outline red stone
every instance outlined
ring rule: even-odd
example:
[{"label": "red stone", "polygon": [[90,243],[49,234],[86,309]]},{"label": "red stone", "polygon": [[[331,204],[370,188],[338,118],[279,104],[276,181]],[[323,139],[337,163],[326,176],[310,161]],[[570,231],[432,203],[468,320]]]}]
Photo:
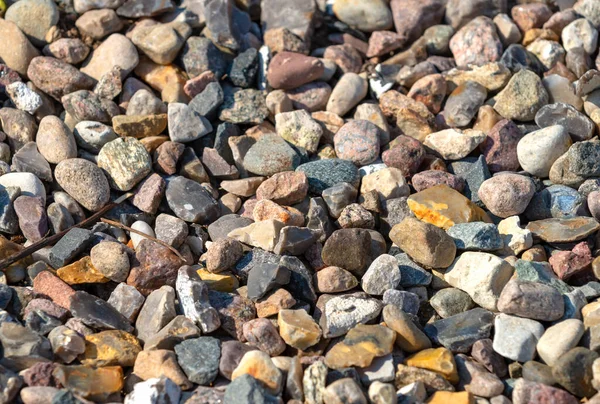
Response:
[{"label": "red stone", "polygon": [[586,242],[580,242],[570,251],[557,251],[549,258],[549,262],[551,265],[553,270],[561,280],[565,280],[572,276],[580,273],[589,268],[593,259],[591,251]]}]

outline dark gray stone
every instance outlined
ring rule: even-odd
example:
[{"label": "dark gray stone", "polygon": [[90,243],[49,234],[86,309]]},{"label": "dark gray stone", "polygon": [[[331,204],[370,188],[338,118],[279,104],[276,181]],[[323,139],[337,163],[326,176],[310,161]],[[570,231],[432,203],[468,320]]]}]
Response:
[{"label": "dark gray stone", "polygon": [[481,308],[476,308],[426,325],[424,330],[428,337],[436,343],[445,347],[455,353],[468,353],[474,343],[478,340],[489,337],[494,320],[494,313]]},{"label": "dark gray stone", "polygon": [[238,124],[260,124],[268,117],[269,111],[266,105],[265,96],[261,91],[254,89],[244,89],[236,87],[226,87],[224,90],[224,99],[219,112],[219,119],[223,121]]},{"label": "dark gray stone", "polygon": [[466,184],[463,190],[464,195],[479,206],[483,207],[484,205],[481,201],[478,195],[478,191],[482,183],[487,179],[491,178],[491,174],[489,170],[484,156],[476,157],[470,157],[450,163],[448,167],[450,172],[461,177],[465,180]]},{"label": "dark gray stone", "polygon": [[245,227],[253,223],[253,220],[236,214],[229,214],[221,217],[209,225],[207,229],[211,240],[214,242],[226,237],[233,230],[239,228]]},{"label": "dark gray stone", "polygon": [[74,258],[85,250],[93,239],[93,234],[90,230],[79,228],[73,228],[52,247],[49,254],[50,264],[55,268],[60,268],[71,262]]},{"label": "dark gray stone", "polygon": [[28,172],[33,174],[42,180],[48,182],[52,182],[53,178],[52,175],[52,171],[49,164],[39,152],[35,142],[29,142],[22,147],[13,155],[12,162],[12,170],[19,172]]},{"label": "dark gray stone", "polygon": [[193,78],[208,70],[212,71],[219,80],[225,74],[227,66],[227,62],[223,53],[214,45],[210,39],[204,37],[192,36],[186,42],[181,53],[182,63],[185,70],[191,78]]},{"label": "dark gray stone", "polygon": [[406,253],[394,255],[398,262],[401,275],[401,279],[400,286],[404,287],[423,286],[428,286],[432,280],[432,274],[421,267],[410,259]]},{"label": "dark gray stone", "polygon": [[216,220],[220,214],[220,209],[218,203],[210,194],[207,190],[198,183],[181,176],[169,179],[167,183],[166,192],[166,198],[169,206],[179,218],[188,222],[203,224],[209,224]]},{"label": "dark gray stone", "polygon": [[265,295],[269,291],[277,287],[286,285],[290,280],[290,273],[289,269],[278,264],[271,264],[267,263],[255,267],[248,273],[247,288],[247,294],[249,299],[257,300]]},{"label": "dark gray stone", "polygon": [[317,297],[313,283],[312,273],[307,269],[301,260],[296,257],[290,256],[282,256],[279,262],[280,265],[286,268],[290,271],[290,277],[289,281],[285,287],[292,295],[297,300],[304,301],[312,305],[316,302]]},{"label": "dark gray stone", "polygon": [[28,328],[38,333],[38,334],[46,336],[55,328],[62,325],[62,322],[58,319],[48,314],[41,310],[31,310],[25,317],[25,323]]},{"label": "dark gray stone", "polygon": [[133,328],[125,317],[107,302],[95,296],[83,291],[77,291],[71,298],[69,308],[74,317],[78,318],[85,324],[91,327],[100,329],[117,330],[123,330],[127,332],[132,332]]},{"label": "dark gray stone", "polygon": [[0,232],[11,234],[16,234],[19,230],[18,218],[14,209],[13,203],[21,194],[20,188],[16,187],[5,187],[0,185]]},{"label": "dark gray stone", "polygon": [[204,90],[193,98],[189,104],[189,107],[197,113],[211,120],[215,119],[218,109],[224,100],[224,94],[220,84],[217,82],[211,82],[206,86]]},{"label": "dark gray stone", "polygon": [[235,137],[241,134],[239,129],[237,125],[225,122],[218,125],[215,137],[214,147],[222,158],[229,164],[233,165],[235,163],[231,149],[228,143],[228,139],[231,137]]},{"label": "dark gray stone", "polygon": [[345,182],[357,187],[360,181],[360,175],[355,165],[350,161],[339,159],[326,159],[309,162],[301,165],[295,170],[305,173],[308,179],[310,192],[319,195],[326,189],[338,184]]},{"label": "dark gray stone", "polygon": [[536,56],[520,44],[511,44],[504,52],[501,58],[500,62],[506,66],[513,74],[523,69],[528,69],[539,75],[543,74],[546,69]]},{"label": "dark gray stone", "polygon": [[239,54],[233,61],[228,76],[232,83],[236,86],[246,88],[253,86],[258,70],[258,50],[251,48]]},{"label": "dark gray stone", "polygon": [[177,356],[178,363],[186,374],[190,381],[202,385],[209,385],[216,378],[219,368],[219,363],[221,352],[221,345],[219,340],[213,337],[200,337],[186,340],[175,346],[175,352]]}]

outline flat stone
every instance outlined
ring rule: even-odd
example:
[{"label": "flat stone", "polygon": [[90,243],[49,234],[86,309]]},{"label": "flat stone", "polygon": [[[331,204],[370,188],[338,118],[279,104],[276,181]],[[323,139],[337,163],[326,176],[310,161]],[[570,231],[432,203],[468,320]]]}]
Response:
[{"label": "flat stone", "polygon": [[219,208],[217,203],[211,195],[198,183],[180,176],[170,179],[167,183],[166,192],[166,196],[169,206],[179,218],[189,222],[207,224],[211,223],[218,218]]},{"label": "flat stone", "polygon": [[184,143],[199,139],[212,131],[212,127],[209,121],[189,106],[182,103],[171,102],[168,106],[168,118],[169,136],[172,141],[177,142]]},{"label": "flat stone", "polygon": [[579,217],[575,218],[552,218],[530,222],[527,227],[534,235],[549,243],[565,243],[578,241],[597,231],[600,226],[593,218],[585,217]]},{"label": "flat stone", "polygon": [[127,332],[134,331],[126,318],[109,304],[105,301],[86,292],[78,291],[73,294],[70,299],[70,304],[69,308],[73,315],[89,326],[101,329],[110,329],[123,330]]},{"label": "flat stone", "polygon": [[323,330],[323,335],[328,338],[344,335],[347,332],[357,324],[363,324],[378,316],[382,309],[382,305],[378,300],[370,298],[349,295],[335,297],[328,301],[325,305],[320,323]]},{"label": "flat stone", "polygon": [[280,172],[294,170],[300,163],[300,157],[289,144],[280,137],[275,134],[268,134],[263,136],[254,144],[249,149],[243,158],[243,167],[247,170],[255,174],[269,176]]},{"label": "flat stone", "polygon": [[491,251],[495,251],[503,248],[504,244],[497,227],[492,224],[480,222],[474,222],[472,223],[460,223],[455,225],[448,229],[448,234],[453,237],[458,250]]},{"label": "flat stone", "polygon": [[111,294],[107,302],[124,316],[132,323],[134,322],[145,300],[144,296],[132,286],[130,286],[124,283],[120,283]]},{"label": "flat stone", "polygon": [[441,184],[418,192],[409,196],[407,200],[408,205],[415,216],[423,221],[447,230],[456,224],[472,222],[480,220],[484,218],[480,209],[459,192],[443,184]]},{"label": "flat stone", "polygon": [[494,317],[492,313],[482,308],[477,308],[440,320],[438,320],[425,326],[424,331],[433,341],[447,348],[453,352],[464,353],[469,352],[473,344],[478,340],[489,337]]},{"label": "flat stone", "polygon": [[144,342],[157,333],[172,320],[176,317],[175,308],[175,290],[170,286],[165,285],[149,294],[138,316],[135,324],[137,331],[137,338]]},{"label": "flat stone", "polygon": [[325,356],[325,363],[329,368],[338,369],[352,366],[365,367],[370,365],[374,358],[389,354],[392,350],[395,337],[394,332],[386,327],[378,325],[368,325],[358,324],[348,332],[342,341],[331,348]]}]

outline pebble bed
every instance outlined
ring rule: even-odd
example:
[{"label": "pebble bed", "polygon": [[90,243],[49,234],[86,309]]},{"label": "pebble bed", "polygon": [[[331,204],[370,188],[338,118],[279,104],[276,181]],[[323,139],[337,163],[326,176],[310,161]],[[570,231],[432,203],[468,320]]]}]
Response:
[{"label": "pebble bed", "polygon": [[0,404],[124,403],[129,404],[555,404],[600,403],[600,68],[600,0],[0,0]]}]

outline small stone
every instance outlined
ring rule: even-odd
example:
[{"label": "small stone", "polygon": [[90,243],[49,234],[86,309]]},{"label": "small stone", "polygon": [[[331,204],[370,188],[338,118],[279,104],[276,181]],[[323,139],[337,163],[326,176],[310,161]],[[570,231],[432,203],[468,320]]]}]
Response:
[{"label": "small stone", "polygon": [[321,126],[314,121],[307,112],[303,110],[281,113],[276,115],[276,122],[277,134],[294,145],[301,147],[312,153],[316,152],[318,144],[322,134]]},{"label": "small stone", "polygon": [[590,397],[596,393],[596,389],[591,385],[592,373],[592,363],[598,358],[598,354],[594,351],[581,347],[577,347],[560,356],[552,368],[552,373],[557,383],[573,394],[578,397]]},{"label": "small stone", "polygon": [[107,302],[124,316],[132,323],[134,322],[145,300],[144,296],[132,286],[130,286],[124,283],[119,283],[110,296]]},{"label": "small stone", "polygon": [[331,403],[344,403],[363,404],[367,403],[365,395],[357,383],[352,378],[343,378],[332,383],[324,390],[323,395],[324,402]]},{"label": "small stone", "polygon": [[256,309],[258,317],[269,317],[278,313],[285,309],[290,309],[295,305],[296,301],[289,292],[282,288],[280,288],[264,297],[256,302]]},{"label": "small stone", "polygon": [[498,310],[504,313],[517,315],[523,317],[539,320],[547,320],[551,321],[559,319],[564,315],[564,304],[561,294],[553,287],[539,283],[512,280],[506,284],[498,301]]},{"label": "small stone", "polygon": [[360,190],[361,194],[366,194],[374,190],[378,193],[380,200],[388,200],[396,198],[407,197],[410,193],[405,178],[405,174],[400,169],[392,167],[388,167],[366,175],[362,178]]},{"label": "small stone", "polygon": [[535,236],[540,238],[545,241],[551,243],[563,243],[581,240],[593,233],[597,231],[600,226],[594,219],[586,217],[577,217],[575,218],[553,218],[535,221],[531,222],[527,225],[527,229]]},{"label": "small stone", "polygon": [[433,341],[445,347],[453,352],[465,353],[469,352],[472,346],[476,341],[489,337],[494,317],[493,313],[481,308],[476,308],[455,315],[442,320],[438,320],[425,326],[424,331]]},{"label": "small stone", "polygon": [[48,222],[46,213],[44,209],[44,201],[37,197],[22,195],[15,199],[13,204],[14,210],[18,218],[19,226],[24,236],[32,242],[40,241],[46,234],[48,230]]},{"label": "small stone", "polygon": [[[124,377],[122,368],[118,366],[111,366],[98,368],[94,368],[78,365],[73,366],[60,366],[52,373],[59,383],[74,394],[93,400],[107,400],[111,395],[121,391],[124,383],[123,381]],[[63,398],[56,398],[63,402]],[[91,380],[95,381],[92,383],[88,382]],[[74,396],[71,400],[75,400]]]},{"label": "small stone", "polygon": [[132,335],[122,331],[105,331],[86,336],[86,347],[85,351],[80,357],[82,364],[90,366],[110,366],[114,365],[125,366],[133,366],[136,357],[141,350],[141,347],[137,339]]},{"label": "small stone", "polygon": [[370,235],[366,230],[358,229],[342,229],[333,233],[327,240],[323,248],[322,257],[325,264],[331,266],[337,266],[345,269],[357,275],[363,275],[369,264],[371,253],[371,239]]},{"label": "small stone", "polygon": [[239,241],[228,238],[224,238],[219,240],[214,241],[208,249],[206,256],[206,267],[210,272],[217,273],[227,270],[234,266],[237,261],[243,256],[243,246]]},{"label": "small stone", "polygon": [[456,224],[447,230],[448,234],[453,237],[458,250],[492,251],[498,250],[503,248],[504,244],[496,226],[492,224],[477,222],[469,223]]},{"label": "small stone", "polygon": [[280,371],[273,363],[270,357],[266,354],[260,351],[250,351],[243,356],[238,366],[232,373],[232,382],[244,375],[249,375],[257,379],[269,391],[274,393],[280,390],[282,382],[282,376]]},{"label": "small stone", "polygon": [[157,404],[163,402],[178,402],[181,395],[181,389],[170,378],[163,376],[159,378],[154,378],[138,383],[134,386],[133,391],[126,396],[125,401],[128,404],[146,403]]},{"label": "small stone", "polygon": [[535,190],[532,181],[528,178],[520,175],[507,173],[493,177],[483,182],[478,192],[479,197],[488,209],[495,215],[504,218],[511,216],[520,214],[524,212],[532,197]]},{"label": "small stone", "polygon": [[454,357],[450,351],[445,348],[429,348],[408,357],[404,362],[407,366],[411,366],[429,370],[439,373],[452,383],[456,384],[459,379],[457,371],[457,368]]},{"label": "small stone", "polygon": [[460,313],[464,312],[473,308],[474,304],[472,300],[468,294],[459,289],[453,288],[446,288],[437,292],[431,297],[430,302],[431,305],[442,318],[447,318]]},{"label": "small stone", "polygon": [[248,274],[248,278],[247,282],[248,288],[248,299],[257,300],[265,295],[270,290],[278,286],[285,286],[289,281],[290,277],[290,273],[289,269],[283,266],[272,264],[262,264],[264,265],[254,267]]},{"label": "small stone", "polygon": [[453,259],[456,253],[456,248],[453,239],[438,227],[425,223],[413,218],[407,217],[401,223],[394,226],[390,234],[390,238],[396,244],[412,258],[419,263],[434,268],[445,268],[451,265]]},{"label": "small stone", "polygon": [[74,316],[79,318],[86,324],[92,327],[103,329],[116,329],[131,332],[133,329],[126,318],[105,301],[94,296],[86,292],[78,291],[73,294],[70,299],[70,304],[69,308]]},{"label": "small stone", "polygon": [[333,346],[328,352],[325,357],[325,363],[329,368],[338,369],[353,366],[365,367],[370,365],[374,358],[389,354],[392,350],[395,337],[394,332],[386,327],[378,325],[368,325],[358,324],[347,333],[343,341]]},{"label": "small stone", "polygon": [[219,210],[218,204],[210,194],[199,183],[180,176],[168,180],[166,191],[166,198],[169,206],[178,217],[188,222],[207,224],[212,222],[218,218]]},{"label": "small stone", "polygon": [[379,153],[380,143],[380,129],[374,124],[365,120],[353,120],[341,127],[336,134],[334,138],[334,142],[336,154],[339,158],[352,161],[355,165],[362,166],[371,163],[376,159]]},{"label": "small stone", "polygon": [[523,121],[533,120],[538,110],[544,105],[548,103],[548,93],[544,88],[539,77],[534,73],[528,70],[519,70],[510,80],[506,86],[496,97],[496,102],[494,106],[497,112],[505,118]]},{"label": "small stone", "polygon": [[[497,306],[502,292],[513,273],[512,267],[505,261],[491,254],[478,252],[465,252],[458,258],[446,272],[444,276],[445,281],[451,285],[468,293],[477,304],[486,309],[495,311],[499,309]],[[487,275],[483,276],[482,271],[486,271]]]},{"label": "small stone", "polygon": [[406,313],[399,308],[393,305],[386,305],[383,310],[383,319],[385,322],[386,326],[396,332],[396,338],[395,343],[403,350],[410,352],[417,352],[426,349],[431,348],[431,342],[428,338],[413,322],[410,315]]},{"label": "small stone", "polygon": [[254,144],[250,148],[243,159],[243,167],[254,174],[269,176],[280,172],[294,170],[300,163],[300,157],[281,137],[274,134],[268,134],[263,136]]},{"label": "small stone", "polygon": [[327,103],[326,111],[334,113],[340,116],[343,116],[358,104],[367,94],[368,88],[368,84],[366,80],[357,74],[350,72],[343,75],[335,86]]},{"label": "small stone", "polygon": [[193,321],[206,333],[216,330],[221,324],[218,314],[215,308],[211,307],[208,294],[208,287],[201,279],[193,267],[188,266],[184,266],[178,269],[176,284],[176,288],[180,306],[185,316]]},{"label": "small stone", "polygon": [[512,253],[516,255],[529,248],[533,245],[533,238],[531,232],[528,230],[520,227],[520,220],[518,216],[512,216],[503,220],[498,223],[498,230],[504,241],[504,246],[509,249]]},{"label": "small stone", "polygon": [[371,264],[363,276],[361,282],[362,289],[367,293],[371,295],[383,295],[387,290],[394,289],[400,284],[401,275],[396,258],[390,255],[384,254],[376,258]]},{"label": "small stone", "polygon": [[321,330],[313,318],[308,315],[306,311],[301,310],[280,310],[278,316],[278,322],[279,332],[285,343],[299,350],[304,350],[318,343],[322,334]]},{"label": "small stone", "polygon": [[466,66],[470,64],[481,65],[499,60],[502,52],[502,45],[496,33],[495,26],[490,18],[481,16],[474,19],[457,31],[450,41],[450,48],[457,62],[457,66]]},{"label": "small stone", "polygon": [[547,177],[553,163],[563,154],[568,150],[571,143],[571,140],[565,127],[558,125],[554,125],[525,135],[519,142],[517,146],[517,153],[519,162],[525,171],[542,178]]},{"label": "small stone", "polygon": [[168,116],[169,136],[172,141],[176,142],[185,143],[201,138],[212,131],[212,127],[209,121],[191,108],[183,103],[172,102],[168,104]]},{"label": "small stone", "polygon": [[506,358],[521,362],[525,362],[533,359],[536,352],[536,345],[544,330],[543,326],[537,321],[511,316],[504,314],[499,314],[494,321],[495,334],[493,346],[494,350]]},{"label": "small stone", "polygon": [[200,337],[193,339],[188,339],[175,346],[175,351],[178,362],[190,381],[202,385],[208,385],[214,380],[218,373],[220,354],[220,341],[212,337]]},{"label": "small stone", "polygon": [[108,202],[110,195],[109,184],[101,169],[89,161],[77,158],[64,160],[57,165],[55,171],[55,177],[58,184],[71,196],[85,208],[92,211],[97,211]]},{"label": "small stone", "polygon": [[382,308],[382,304],[376,299],[348,295],[335,297],[326,302],[324,311],[320,322],[324,337],[330,338],[343,335],[356,325],[365,323],[378,316]]},{"label": "small stone", "polygon": [[57,274],[62,280],[71,285],[89,283],[105,283],[109,281],[109,279],[105,277],[92,265],[90,257],[87,256],[71,264],[58,269]]},{"label": "small stone", "polygon": [[292,52],[281,52],[274,56],[269,64],[268,77],[269,84],[276,89],[290,89],[298,87],[303,84],[313,81],[319,78],[323,73],[324,68],[323,64],[319,59]]},{"label": "small stone", "polygon": [[454,387],[441,375],[435,372],[415,367],[398,364],[395,380],[395,385],[398,387],[405,386],[412,383],[422,383],[427,391],[431,392],[438,391],[454,391]]},{"label": "small stone", "polygon": [[170,286],[165,285],[149,294],[138,316],[135,324],[137,331],[137,337],[143,342],[152,336],[157,333],[175,317],[175,290]]},{"label": "small stone", "polygon": [[547,329],[539,340],[537,346],[537,352],[547,365],[554,366],[561,356],[576,346],[583,335],[584,331],[583,323],[579,320],[575,319],[567,319],[552,326]]},{"label": "small stone", "polygon": [[570,251],[558,251],[551,256],[549,260],[553,270],[560,279],[564,280],[569,278],[588,269],[592,261],[592,254],[586,242],[580,242]]}]

